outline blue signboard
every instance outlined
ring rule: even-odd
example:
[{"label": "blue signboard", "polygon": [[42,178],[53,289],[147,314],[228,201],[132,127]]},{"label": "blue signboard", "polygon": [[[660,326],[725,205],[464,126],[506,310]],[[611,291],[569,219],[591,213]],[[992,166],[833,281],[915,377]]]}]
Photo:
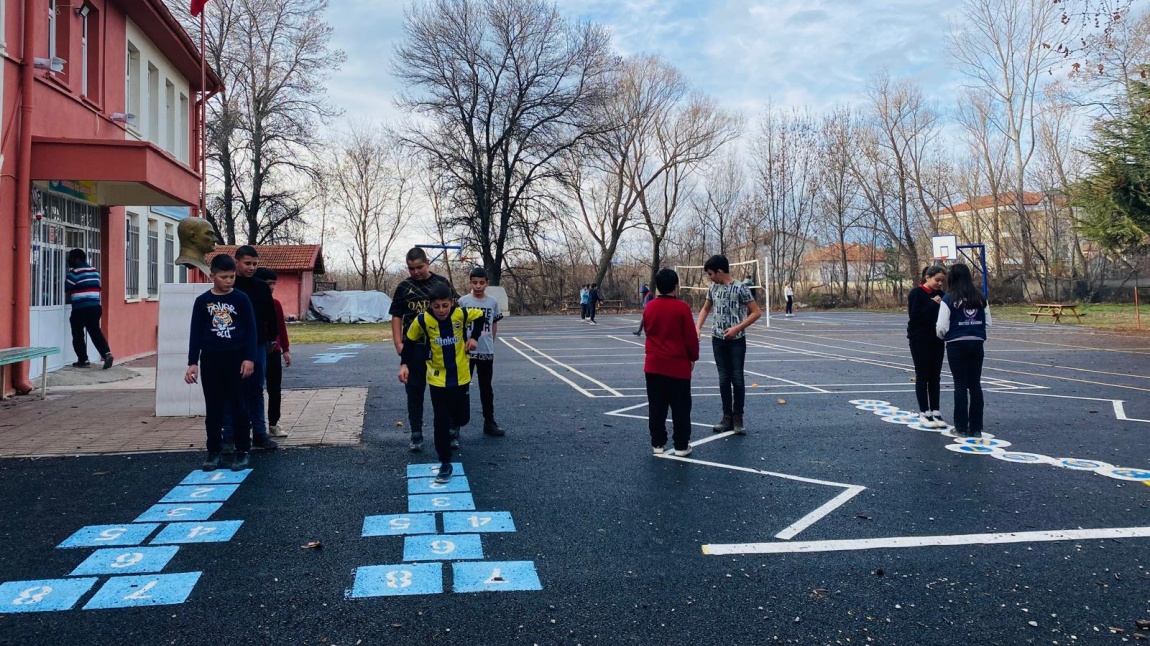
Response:
[{"label": "blue signboard", "polygon": [[108,580],[84,606],[84,610],[179,604],[185,602],[202,573],[198,572],[136,576],[114,577]]},{"label": "blue signboard", "polygon": [[457,534],[449,536],[436,535],[406,536],[404,543],[404,561],[448,561],[468,559],[483,559],[483,553],[480,537],[475,534]]},{"label": "blue signboard", "polygon": [[132,522],[162,522],[206,520],[221,507],[222,503],[216,502],[214,503],[163,504],[155,504]]},{"label": "blue signboard", "polygon": [[458,475],[452,477],[452,479],[445,483],[436,483],[433,478],[409,478],[407,481],[409,494],[459,493],[471,491],[466,477]]},{"label": "blue signboard", "polygon": [[534,591],[541,590],[542,586],[532,561],[489,561],[487,562],[466,562],[452,563],[454,587],[455,593],[514,591]]},{"label": "blue signboard", "polygon": [[179,547],[165,546],[163,547],[135,547],[97,550],[71,572],[70,576],[110,574],[133,574],[157,572],[161,571],[178,551]]},{"label": "blue signboard", "polygon": [[56,579],[6,582],[0,585],[0,613],[17,613],[70,610],[79,600],[99,579],[93,578]]},{"label": "blue signboard", "polygon": [[409,495],[409,512],[434,512],[468,510],[475,510],[474,501],[470,493],[448,493],[444,494],[422,495]]},{"label": "blue signboard", "polygon": [[130,546],[139,545],[160,525],[152,523],[148,524],[97,525],[82,527],[56,547],[60,548]]},{"label": "blue signboard", "polygon": [[443,592],[442,563],[425,563],[419,564],[381,565],[360,567],[356,569],[353,587],[345,593],[348,598],[358,598],[408,595],[437,594]]},{"label": "blue signboard", "polygon": [[244,521],[207,521],[203,522],[188,522],[168,524],[149,544],[151,545],[166,544],[225,542],[230,540],[238,530]]},{"label": "blue signboard", "polygon": [[406,515],[385,515],[369,516],[364,519],[362,536],[391,536],[415,534],[436,534],[436,524],[434,514],[408,514]]},{"label": "blue signboard", "polygon": [[175,503],[221,501],[226,501],[237,489],[239,485],[198,485],[194,486],[178,486],[174,488],[159,501],[162,503]]},{"label": "blue signboard", "polygon": [[516,531],[510,512],[448,512],[443,514],[444,533],[468,533],[511,532]]}]

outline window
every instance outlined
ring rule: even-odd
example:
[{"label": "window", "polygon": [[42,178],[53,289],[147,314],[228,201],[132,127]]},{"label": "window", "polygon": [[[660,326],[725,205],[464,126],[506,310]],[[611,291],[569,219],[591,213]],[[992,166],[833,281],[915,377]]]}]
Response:
[{"label": "window", "polygon": [[[135,115],[140,115],[140,77],[141,71],[140,52],[129,40],[127,46],[125,101],[125,112]],[[134,127],[129,123],[129,127]]]},{"label": "window", "polygon": [[149,62],[148,67],[148,120],[147,124],[148,140],[160,146],[160,105],[159,70]]},{"label": "window", "polygon": [[176,267],[173,261],[177,258],[176,251],[176,242],[174,234],[174,227],[168,223],[165,228],[164,283],[175,283],[175,271]]},{"label": "window", "polygon": [[176,120],[175,85],[169,80],[165,78],[165,134],[164,149],[175,155],[176,153]]},{"label": "window", "polygon": [[63,286],[66,269],[65,259],[68,250],[75,248],[83,249],[87,254],[89,264],[99,269],[101,263],[99,218],[99,207],[41,190],[33,190],[33,200],[37,211],[43,214],[42,218],[32,222],[32,283],[31,306],[36,307],[64,306],[65,302]]},{"label": "window", "polygon": [[179,124],[177,134],[177,158],[185,163],[190,164],[189,146],[191,133],[189,131],[189,101],[187,96],[181,93],[179,99]]},{"label": "window", "polygon": [[140,262],[140,230],[134,214],[129,213],[126,222],[125,283],[126,299],[135,299],[139,297]]},{"label": "window", "polygon": [[154,298],[158,297],[159,276],[159,236],[158,225],[155,220],[149,220],[148,227],[148,273],[147,294],[149,298]]}]

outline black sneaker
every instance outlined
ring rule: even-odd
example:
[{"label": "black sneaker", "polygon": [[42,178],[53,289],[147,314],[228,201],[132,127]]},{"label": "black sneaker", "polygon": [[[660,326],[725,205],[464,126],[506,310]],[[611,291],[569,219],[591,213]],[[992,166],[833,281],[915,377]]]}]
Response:
[{"label": "black sneaker", "polygon": [[258,448],[265,451],[271,451],[277,449],[279,445],[276,441],[267,436],[253,437],[252,444],[253,448]]},{"label": "black sneaker", "polygon": [[74,368],[88,368],[91,363],[85,360],[83,361],[77,361],[71,364]]},{"label": "black sneaker", "polygon": [[638,330],[631,333],[636,336],[640,336],[642,335],[642,331],[640,330]]},{"label": "black sneaker", "polygon": [[234,454],[236,451],[235,446],[233,441],[225,440],[222,445],[221,453],[226,454]]},{"label": "black sneaker", "polygon": [[423,448],[423,436],[422,432],[413,432],[410,436],[410,444],[409,448],[411,452],[421,452]]},{"label": "black sneaker", "polygon": [[111,352],[109,352],[104,355],[103,360],[103,369],[106,370],[113,366],[114,358]]},{"label": "black sneaker", "polygon": [[246,452],[236,452],[234,460],[230,467],[232,471],[241,471],[250,467],[250,463],[249,454]]},{"label": "black sneaker", "polygon": [[450,462],[442,463],[434,479],[435,483],[443,484],[448,482],[451,478],[453,470],[453,466]]},{"label": "black sneaker", "polygon": [[220,453],[209,453],[207,460],[202,464],[202,470],[206,472],[210,472],[218,469],[221,465],[222,459]]},{"label": "black sneaker", "polygon": [[451,436],[450,445],[450,449],[456,450],[460,448],[460,444],[459,439],[460,430],[458,427],[454,427],[449,430]]},{"label": "black sneaker", "polygon": [[733,430],[733,421],[732,417],[725,414],[720,422],[712,427],[714,433],[721,433]]},{"label": "black sneaker", "polygon": [[501,428],[495,420],[488,420],[484,422],[483,433],[490,436],[497,437],[501,437],[505,435],[505,430]]}]

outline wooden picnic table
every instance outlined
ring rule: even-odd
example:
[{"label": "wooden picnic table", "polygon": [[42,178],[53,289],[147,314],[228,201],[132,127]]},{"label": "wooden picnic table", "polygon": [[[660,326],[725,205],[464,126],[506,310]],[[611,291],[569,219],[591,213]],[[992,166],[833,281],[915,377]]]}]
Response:
[{"label": "wooden picnic table", "polygon": [[1081,317],[1087,314],[1077,312],[1077,304],[1062,304],[1054,303],[1052,304],[1034,304],[1037,310],[1029,313],[1033,318],[1032,322],[1036,322],[1040,316],[1048,316],[1052,318],[1053,322],[1060,323],[1063,315],[1075,317],[1077,322],[1081,324]]},{"label": "wooden picnic table", "polygon": [[59,354],[61,349],[55,347],[19,347],[13,348],[0,349],[0,399],[5,398],[7,385],[6,380],[6,373],[2,370],[3,366],[20,363],[38,358],[42,359],[41,386],[40,390],[42,400],[46,395],[47,373],[47,358],[52,355]]}]

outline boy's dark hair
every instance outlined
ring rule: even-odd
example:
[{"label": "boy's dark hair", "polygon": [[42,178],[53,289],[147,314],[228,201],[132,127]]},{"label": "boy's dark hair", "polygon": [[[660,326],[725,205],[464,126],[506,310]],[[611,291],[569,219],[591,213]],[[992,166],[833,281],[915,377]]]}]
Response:
[{"label": "boy's dark hair", "polygon": [[665,295],[672,293],[679,283],[679,279],[678,275],[673,269],[667,268],[663,268],[656,273],[654,281],[658,292]]},{"label": "boy's dark hair", "polygon": [[591,290],[592,289],[594,289],[598,288],[598,284],[596,283],[594,283],[590,285]]},{"label": "boy's dark hair", "polygon": [[482,267],[475,267],[470,271],[469,278],[481,278],[485,280],[489,280],[488,272]]},{"label": "boy's dark hair", "polygon": [[728,273],[730,272],[730,267],[729,260],[724,255],[718,254],[712,256],[704,263],[704,272],[710,271]]},{"label": "boy's dark hair", "polygon": [[250,245],[244,245],[237,248],[234,253],[234,257],[236,261],[249,257],[259,258],[259,255],[256,249]]},{"label": "boy's dark hair", "polygon": [[278,281],[278,274],[272,269],[264,267],[258,267],[254,273],[254,277],[265,282],[270,281]]},{"label": "boy's dark hair", "polygon": [[225,254],[217,254],[212,259],[210,265],[211,274],[228,271],[236,271],[237,267],[235,259]]},{"label": "boy's dark hair", "polygon": [[425,262],[429,262],[426,252],[422,247],[417,246],[410,249],[406,255],[406,262],[418,261],[421,260]]},{"label": "boy's dark hair", "polygon": [[429,292],[428,297],[429,302],[439,300],[453,300],[453,295],[447,285],[440,283],[438,283],[433,286]]},{"label": "boy's dark hair", "polygon": [[78,248],[74,248],[67,253],[67,263],[70,265],[80,263],[87,263],[87,255],[85,251]]},{"label": "boy's dark hair", "polygon": [[939,274],[945,274],[947,270],[943,267],[938,265],[932,265],[924,268],[921,277],[920,284],[925,283],[926,279]]},{"label": "boy's dark hair", "polygon": [[962,263],[956,263],[949,268],[947,275],[947,283],[946,290],[952,304],[957,307],[976,308],[981,308],[985,306],[981,291],[975,286],[971,272],[968,266]]}]

